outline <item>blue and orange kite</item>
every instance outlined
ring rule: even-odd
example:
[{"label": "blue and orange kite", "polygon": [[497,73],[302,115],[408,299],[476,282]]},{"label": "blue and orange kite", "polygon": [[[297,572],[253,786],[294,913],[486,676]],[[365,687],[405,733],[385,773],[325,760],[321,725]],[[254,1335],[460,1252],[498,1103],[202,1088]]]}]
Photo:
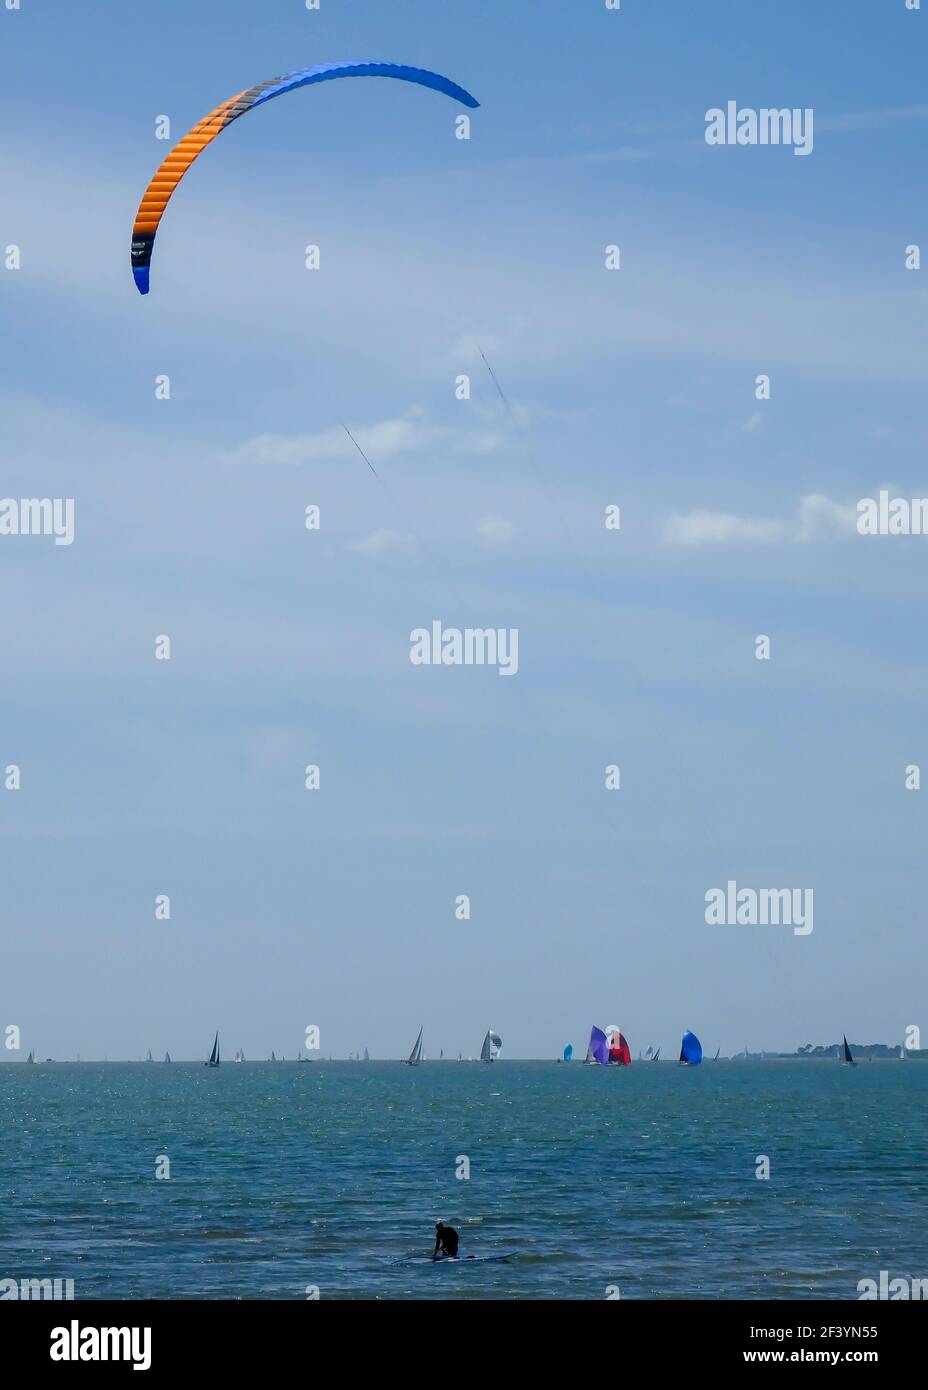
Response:
[{"label": "blue and orange kite", "polygon": [[155,174],[141,201],[133,229],[131,249],[131,263],[136,284],[141,294],[149,293],[150,266],[155,237],[166,207],[177,185],[197,157],[226,127],[243,114],[275,97],[304,86],[339,78],[357,76],[386,77],[414,83],[440,92],[472,109],[480,105],[467,91],[443,76],[427,70],[398,64],[369,62],[337,62],[308,68],[264,82],[238,94],[220,105],[201,121],[172,149]]}]

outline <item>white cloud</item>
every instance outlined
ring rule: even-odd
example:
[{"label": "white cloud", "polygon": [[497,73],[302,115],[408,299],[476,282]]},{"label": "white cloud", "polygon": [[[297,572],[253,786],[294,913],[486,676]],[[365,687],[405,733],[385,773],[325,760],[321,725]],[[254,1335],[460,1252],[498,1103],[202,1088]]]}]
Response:
[{"label": "white cloud", "polygon": [[351,545],[349,549],[354,552],[370,558],[374,558],[386,554],[410,550],[409,538],[401,533],[390,528],[385,527],[376,529],[363,539]]},{"label": "white cloud", "polygon": [[704,510],[672,515],[665,526],[663,536],[664,544],[685,547],[726,544],[770,545],[788,542],[806,542],[856,534],[856,505],[837,503],[822,494],[809,494],[800,499],[796,517],[789,519],[740,516],[732,513]]},{"label": "white cloud", "polygon": [[857,511],[855,504],[838,504],[822,494],[812,494],[803,497],[800,502],[797,533],[795,539],[806,541],[852,534],[856,534]]},{"label": "white cloud", "polygon": [[785,529],[781,521],[742,517],[730,513],[697,510],[685,515],[672,515],[666,525],[663,538],[666,544],[678,546],[693,546],[736,543],[767,544],[777,543],[785,538]]},{"label": "white cloud", "polygon": [[348,422],[351,438],[342,425],[303,435],[262,434],[247,440],[224,456],[229,463],[257,467],[294,467],[316,462],[338,461],[358,457],[358,448],[368,457],[374,468],[385,459],[421,452],[438,446],[447,453],[490,454],[507,443],[500,432],[481,428],[468,430],[430,423],[421,408],[413,407],[405,415],[359,426]]},{"label": "white cloud", "polygon": [[496,516],[487,516],[479,521],[476,528],[480,538],[490,544],[503,544],[512,539],[516,532],[516,528],[511,522]]},{"label": "white cloud", "polygon": [[[246,441],[233,452],[234,462],[256,466],[293,466],[314,462],[339,460],[356,455],[357,450],[343,427],[339,425],[326,430],[302,435],[263,434]],[[425,423],[418,411],[411,411],[404,417],[392,418],[364,426],[351,427],[351,434],[362,451],[370,457],[375,467],[377,460],[421,450],[445,439],[451,431]]]},{"label": "white cloud", "polygon": [[913,104],[908,106],[879,108],[826,115],[816,114],[816,124],[819,129],[848,132],[880,130],[900,125],[907,126],[925,122],[928,118],[928,104]]}]

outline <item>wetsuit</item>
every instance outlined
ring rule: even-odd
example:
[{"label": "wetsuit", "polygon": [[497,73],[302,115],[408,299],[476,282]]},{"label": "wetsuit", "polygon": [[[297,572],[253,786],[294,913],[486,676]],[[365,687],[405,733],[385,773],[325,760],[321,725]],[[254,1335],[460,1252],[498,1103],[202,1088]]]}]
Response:
[{"label": "wetsuit", "polygon": [[436,1232],[436,1243],[433,1258],[437,1258],[440,1247],[446,1257],[456,1258],[458,1253],[459,1239],[458,1233],[449,1226],[443,1226]]}]

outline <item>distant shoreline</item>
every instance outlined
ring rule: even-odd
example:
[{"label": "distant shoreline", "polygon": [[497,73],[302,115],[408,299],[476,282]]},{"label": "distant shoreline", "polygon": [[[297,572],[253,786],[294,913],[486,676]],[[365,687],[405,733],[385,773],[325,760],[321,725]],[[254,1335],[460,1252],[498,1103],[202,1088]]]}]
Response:
[{"label": "distant shoreline", "polygon": [[[840,1061],[843,1054],[842,1044],[791,1053],[768,1052],[740,1053],[717,1059],[724,1063],[830,1062]],[[56,1065],[83,1066],[127,1065],[162,1067],[166,1065],[204,1065],[203,1057],[173,1058],[171,1063],[137,1058],[36,1058],[34,1066]],[[224,1069],[239,1066],[253,1066],[334,1065],[366,1066],[376,1064],[406,1064],[403,1058],[370,1058],[366,1063],[350,1058],[330,1058],[259,1059],[221,1063]],[[901,1060],[928,1060],[928,1049],[906,1051],[904,1059],[899,1057],[899,1048],[881,1044],[865,1045],[850,1044],[855,1060],[897,1062]],[[517,1063],[559,1064],[570,1067],[581,1067],[585,1065],[581,1059],[563,1063],[561,1058],[539,1057],[509,1057],[494,1059],[493,1066]],[[483,1065],[478,1058],[466,1059],[424,1059],[423,1066]],[[0,1058],[0,1066],[16,1067],[27,1064],[26,1059]],[[657,1060],[660,1066],[679,1065],[677,1057],[673,1056]],[[635,1058],[633,1064],[650,1065],[653,1059]],[[704,1058],[703,1065],[711,1067],[716,1059]]]}]

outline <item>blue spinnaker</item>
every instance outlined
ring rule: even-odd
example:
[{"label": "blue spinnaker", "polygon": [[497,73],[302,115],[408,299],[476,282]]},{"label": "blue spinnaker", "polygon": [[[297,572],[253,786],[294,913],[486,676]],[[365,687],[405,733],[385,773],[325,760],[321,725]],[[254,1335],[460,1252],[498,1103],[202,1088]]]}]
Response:
[{"label": "blue spinnaker", "polygon": [[680,1062],[692,1066],[701,1064],[702,1059],[702,1044],[696,1035],[690,1031],[686,1031],[683,1036],[680,1057]]},{"label": "blue spinnaker", "polygon": [[608,1066],[609,1056],[609,1047],[606,1035],[602,1030],[595,1026],[591,1030],[590,1046],[590,1053],[597,1063]]},{"label": "blue spinnaker", "polygon": [[573,1052],[572,1044],[568,1044],[564,1047],[563,1054],[563,1059],[566,1063],[572,1060]]}]

